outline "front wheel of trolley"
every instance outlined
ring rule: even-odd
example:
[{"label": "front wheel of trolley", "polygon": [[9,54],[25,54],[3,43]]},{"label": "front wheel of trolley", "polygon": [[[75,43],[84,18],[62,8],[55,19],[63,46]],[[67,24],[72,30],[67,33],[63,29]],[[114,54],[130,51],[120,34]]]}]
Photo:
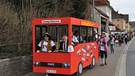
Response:
[{"label": "front wheel of trolley", "polygon": [[79,63],[78,67],[78,71],[74,74],[72,75],[75,76],[81,76],[81,75],[83,71],[83,67],[82,63]]},{"label": "front wheel of trolley", "polygon": [[96,60],[95,57],[92,57],[92,64],[89,65],[88,68],[93,69],[94,68],[96,64]]}]

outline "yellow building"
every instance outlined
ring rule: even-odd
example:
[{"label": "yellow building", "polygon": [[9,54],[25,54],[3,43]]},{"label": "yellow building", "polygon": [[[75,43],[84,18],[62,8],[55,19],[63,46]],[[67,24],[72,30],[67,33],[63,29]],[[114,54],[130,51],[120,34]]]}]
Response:
[{"label": "yellow building", "polygon": [[130,24],[128,22],[126,25],[126,30],[127,32],[131,32],[132,30],[130,29],[132,29]]},{"label": "yellow building", "polygon": [[113,24],[114,24],[119,28],[124,31],[125,29],[126,31],[126,20],[123,18],[116,18],[112,20]]},{"label": "yellow building", "polygon": [[130,27],[128,23],[129,23],[129,15],[127,14],[119,14],[118,11],[113,10],[112,12],[112,16],[113,20],[112,21],[114,25],[115,23],[116,27],[117,27],[121,30],[119,31],[128,32],[129,28]]}]

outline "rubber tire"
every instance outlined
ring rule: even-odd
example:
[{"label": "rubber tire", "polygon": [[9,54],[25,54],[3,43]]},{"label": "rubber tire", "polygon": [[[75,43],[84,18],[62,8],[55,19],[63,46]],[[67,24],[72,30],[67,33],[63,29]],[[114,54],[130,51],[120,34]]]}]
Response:
[{"label": "rubber tire", "polygon": [[78,71],[74,74],[71,76],[81,76],[81,75],[83,71],[83,67],[82,63],[79,63],[78,67]]},{"label": "rubber tire", "polygon": [[46,74],[43,76],[55,76],[52,74]]},{"label": "rubber tire", "polygon": [[95,57],[92,57],[92,65],[91,63],[90,67],[92,70],[94,68],[96,64],[96,60]]},{"label": "rubber tire", "polygon": [[88,68],[93,69],[94,68],[96,64],[96,60],[95,57],[92,57],[92,64],[88,66]]}]

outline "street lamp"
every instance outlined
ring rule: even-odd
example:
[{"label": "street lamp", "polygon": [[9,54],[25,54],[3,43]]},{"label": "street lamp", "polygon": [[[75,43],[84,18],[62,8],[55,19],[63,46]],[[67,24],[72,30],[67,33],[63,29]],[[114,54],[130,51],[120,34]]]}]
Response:
[{"label": "street lamp", "polygon": [[95,3],[94,5],[94,0],[92,0],[92,17],[94,21],[94,13],[95,15],[94,9]]},{"label": "street lamp", "polygon": [[[94,19],[94,8],[95,4],[94,6],[94,0],[92,0],[92,21],[96,21]],[[93,35],[92,38],[94,42],[94,36],[95,38],[94,32],[95,34],[94,29],[93,27],[92,30]]]}]

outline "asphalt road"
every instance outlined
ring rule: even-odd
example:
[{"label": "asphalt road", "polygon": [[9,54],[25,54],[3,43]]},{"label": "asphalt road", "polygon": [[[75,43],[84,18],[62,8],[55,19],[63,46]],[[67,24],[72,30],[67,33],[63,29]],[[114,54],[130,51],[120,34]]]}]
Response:
[{"label": "asphalt road", "polygon": [[127,75],[125,76],[135,76],[135,37],[133,41],[132,39],[132,42],[128,50],[127,54],[126,67],[126,73]]}]

